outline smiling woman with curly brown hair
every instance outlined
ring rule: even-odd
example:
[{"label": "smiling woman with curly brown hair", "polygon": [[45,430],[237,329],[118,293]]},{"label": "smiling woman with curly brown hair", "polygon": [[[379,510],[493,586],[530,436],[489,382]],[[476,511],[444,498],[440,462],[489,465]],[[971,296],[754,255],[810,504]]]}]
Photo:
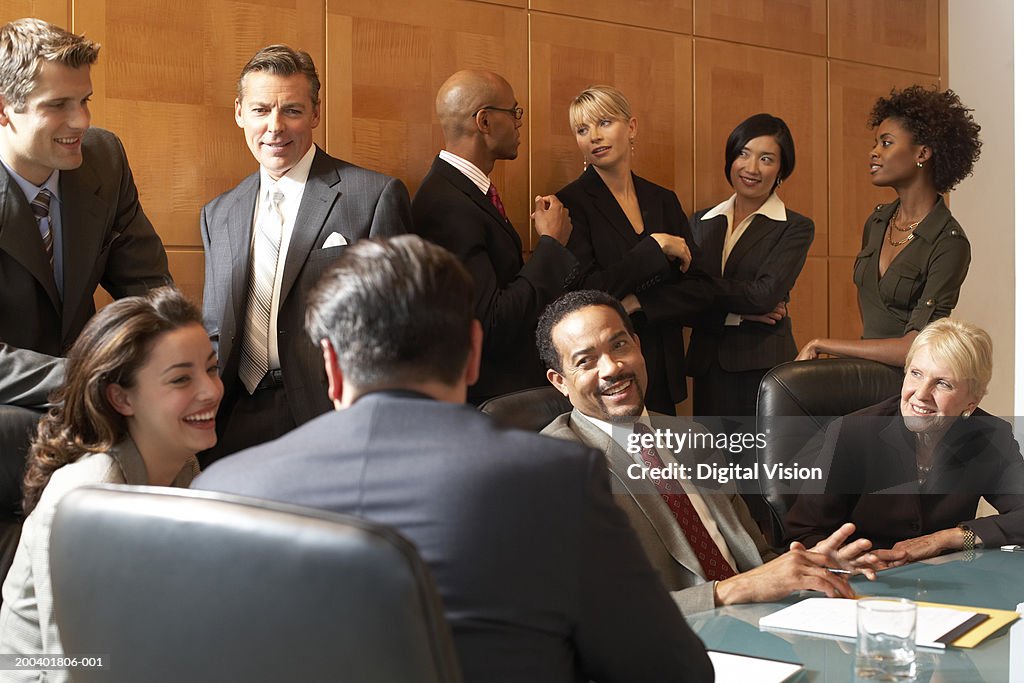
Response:
[{"label": "smiling woman with curly brown hair", "polygon": [[866,358],[899,367],[918,331],[934,320],[949,316],[956,304],[970,261],[970,245],[962,228],[952,216],[941,195],[949,191],[970,174],[981,152],[980,128],[953,90],[937,91],[915,85],[877,100],[868,120],[875,129],[875,144],[870,153],[870,172],[873,185],[894,188],[898,200],[878,206],[864,225],[861,249],[855,261],[854,272],[863,324],[863,334],[860,340],[812,339],[801,351],[796,360],[814,359],[820,354]]}]

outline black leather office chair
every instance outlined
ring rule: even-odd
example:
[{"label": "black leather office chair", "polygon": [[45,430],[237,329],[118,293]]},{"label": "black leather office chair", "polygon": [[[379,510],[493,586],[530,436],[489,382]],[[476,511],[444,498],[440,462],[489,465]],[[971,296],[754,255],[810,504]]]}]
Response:
[{"label": "black leather office chair", "polygon": [[35,433],[41,412],[14,406],[0,405],[0,584],[4,580],[13,560],[19,540],[23,518],[21,501],[22,497],[22,482],[27,454],[31,438]]},{"label": "black leather office chair", "polygon": [[97,486],[73,490],[60,503],[53,523],[50,554],[55,613],[65,653],[109,656],[109,669],[74,668],[74,681],[113,683],[180,683],[184,681],[351,681],[355,683],[438,682],[461,681],[450,635],[432,579],[412,544],[390,528],[354,517],[223,494],[152,487]]},{"label": "black leather office chair", "polygon": [[487,400],[479,406],[479,410],[490,415],[506,426],[532,431],[539,432],[558,416],[572,410],[572,406],[568,399],[552,386],[519,390]]},{"label": "black leather office chair", "polygon": [[[757,430],[762,433],[768,431],[765,448],[757,448],[758,462],[768,465],[793,463],[800,453],[807,454],[817,435],[836,417],[848,414],[882,401],[899,393],[902,383],[902,370],[876,362],[859,359],[821,359],[812,361],[788,362],[773,368],[761,381],[757,399]],[[772,531],[769,540],[775,547],[781,545],[784,535],[782,522],[795,496],[793,489],[799,482],[789,486],[781,480],[764,477],[759,477],[762,492],[772,516]]]}]

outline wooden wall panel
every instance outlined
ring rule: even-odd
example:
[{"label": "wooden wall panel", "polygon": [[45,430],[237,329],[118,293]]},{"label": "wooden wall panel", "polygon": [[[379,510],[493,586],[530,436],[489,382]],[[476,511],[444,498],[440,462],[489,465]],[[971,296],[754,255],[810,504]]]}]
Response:
[{"label": "wooden wall panel", "polygon": [[828,190],[826,170],[828,166],[827,133],[826,67],[825,59],[697,38],[695,42],[695,99],[696,209],[713,206],[731,195],[733,191],[723,173],[725,141],[735,126],[748,116],[763,111],[779,116],[787,122],[794,137],[797,159],[794,173],[783,185],[779,193],[789,207],[812,218],[816,226],[816,236],[811,255],[827,255],[828,212],[827,208]]},{"label": "wooden wall panel", "polygon": [[829,57],[936,75],[940,75],[940,0],[829,0]]},{"label": "wooden wall panel", "polygon": [[827,46],[827,0],[694,0],[694,35],[722,39],[750,45],[756,45],[825,56]]},{"label": "wooden wall panel", "polygon": [[[619,24],[652,28],[680,33],[692,33],[693,25],[693,0],[632,0],[625,2],[618,0],[530,0],[529,5],[530,9]],[[608,44],[607,49],[615,49],[614,44]]]},{"label": "wooden wall panel", "polygon": [[634,169],[639,174],[658,184],[674,189],[688,212],[692,209],[692,126],[691,39],[685,36],[551,15],[535,14],[531,17],[531,161],[532,195],[554,193],[582,172],[582,158],[568,123],[568,105],[585,88],[596,83],[613,85],[625,93],[638,120]]},{"label": "wooden wall panel", "polygon": [[923,75],[841,62],[833,60],[830,64],[829,87],[829,133],[830,147],[829,170],[830,183],[829,210],[829,255],[853,257],[859,252],[864,221],[877,204],[895,200],[895,192],[886,188],[877,188],[871,184],[868,169],[870,151],[874,143],[874,132],[866,124],[871,109],[878,98],[887,95],[894,88],[902,88],[915,83],[929,86],[937,83],[937,79]]},{"label": "wooden wall panel", "polygon": [[794,335],[798,350],[811,339],[817,337],[826,337],[829,333],[829,300],[828,259],[824,257],[812,257],[808,258],[792,292],[789,313],[792,318]]},{"label": "wooden wall panel", "polygon": [[55,24],[63,28],[71,30],[72,26],[70,20],[70,0],[0,0],[0,24],[26,17],[35,17]]},{"label": "wooden wall panel", "polygon": [[[326,75],[329,86],[328,151],[350,161],[401,178],[414,193],[444,141],[433,105],[436,93],[443,80],[461,68],[482,68],[496,71],[509,80],[529,117],[527,13],[521,10],[462,0],[427,0],[411,3],[401,0],[327,0],[327,19],[330,36]],[[498,163],[492,176],[511,219],[528,243],[530,203],[528,181],[530,139],[527,119],[522,129],[518,160]]]},{"label": "wooden wall panel", "polygon": [[829,336],[834,338],[859,339],[863,331],[858,302],[856,286],[853,281],[853,268],[855,259],[851,257],[830,257],[828,270]]}]

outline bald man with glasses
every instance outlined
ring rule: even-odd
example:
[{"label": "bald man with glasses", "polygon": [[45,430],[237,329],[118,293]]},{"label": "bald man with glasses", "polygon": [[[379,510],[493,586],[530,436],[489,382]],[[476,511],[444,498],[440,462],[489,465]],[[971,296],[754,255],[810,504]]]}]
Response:
[{"label": "bald man with glasses", "polygon": [[479,380],[469,391],[468,401],[476,405],[494,396],[547,383],[531,338],[539,315],[546,305],[564,293],[576,279],[579,264],[566,246],[572,227],[567,211],[555,196],[536,197],[532,216],[539,238],[529,262],[524,263],[522,240],[507,217],[503,202],[489,176],[497,161],[517,158],[524,110],[518,105],[512,86],[497,73],[479,70],[462,70],[450,76],[440,88],[435,102],[446,143],[423,181],[412,203],[415,232],[454,253],[468,269],[473,278],[475,313],[484,329],[482,366]]}]

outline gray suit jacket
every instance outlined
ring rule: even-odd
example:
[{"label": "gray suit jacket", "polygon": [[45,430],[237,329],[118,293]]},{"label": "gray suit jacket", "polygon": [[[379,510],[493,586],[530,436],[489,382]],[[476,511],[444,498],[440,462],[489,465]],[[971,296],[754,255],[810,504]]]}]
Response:
[{"label": "gray suit jacket", "polygon": [[[346,246],[322,247],[333,232],[341,233],[350,244],[364,238],[380,238],[405,233],[412,229],[408,192],[401,181],[334,158],[317,148],[305,187],[285,259],[277,324],[280,362],[287,399],[295,424],[301,424],[330,409],[321,351],[305,336],[304,321],[307,295],[324,271],[341,256]],[[236,380],[249,291],[249,267],[254,212],[260,183],[258,171],[245,179],[237,187],[206,204],[201,215],[201,232],[205,252],[204,323],[218,353],[226,394],[221,410],[230,405],[233,391],[244,390]]]},{"label": "gray suit jacket", "polygon": [[[627,452],[575,409],[558,417],[540,433],[546,435],[579,442],[602,451],[608,463],[613,494],[616,501],[626,513],[647,555],[682,612],[688,614],[714,608],[713,582],[705,582],[701,577],[700,564],[678,524],[652,482],[648,480],[636,481],[627,477],[627,468],[635,462]],[[755,568],[774,556],[741,497],[734,493],[710,494],[702,492],[703,499],[714,518],[741,572]],[[707,459],[699,456],[696,461],[709,460],[716,454],[712,451]],[[700,428],[694,423],[693,430]]]},{"label": "gray suit jacket", "polygon": [[658,682],[711,680],[713,676],[704,648],[661,587],[620,509],[612,502],[603,461],[594,450],[519,430],[505,429],[472,407],[441,402],[407,391],[380,391],[360,397],[350,408],[322,415],[275,440],[216,461],[193,484],[194,488],[229,492],[362,516],[393,527],[413,542],[432,572],[452,630],[465,681],[495,683],[595,681]]},{"label": "gray suit jacket", "polygon": [[143,294],[148,288],[171,283],[166,257],[161,240],[143,211],[123,147],[114,133],[91,127],[83,137],[83,163],[79,168],[60,172],[61,219],[63,236],[64,300],[60,298],[51,267],[47,261],[37,222],[30,209],[30,201],[7,171],[0,166],[0,403],[33,407],[47,405],[49,393],[63,384],[64,355],[95,311],[93,294],[99,284],[115,298]]}]

